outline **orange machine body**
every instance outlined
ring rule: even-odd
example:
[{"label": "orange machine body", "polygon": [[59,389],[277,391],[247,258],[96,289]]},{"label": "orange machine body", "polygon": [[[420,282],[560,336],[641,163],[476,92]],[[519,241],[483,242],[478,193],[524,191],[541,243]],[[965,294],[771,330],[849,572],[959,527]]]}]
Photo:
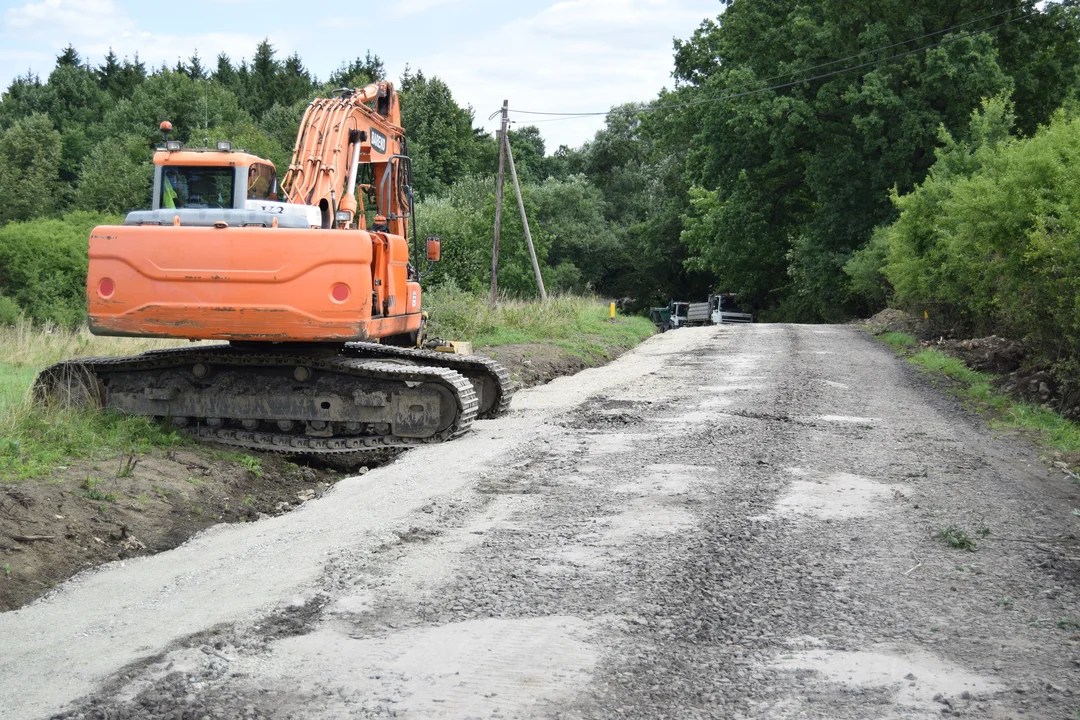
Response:
[{"label": "orange machine body", "polygon": [[[156,152],[153,210],[130,213],[124,225],[96,227],[90,237],[87,291],[90,328],[94,334],[258,342],[338,342],[379,339],[419,332],[422,324],[420,286],[410,260],[411,189],[396,94],[390,83],[379,83],[341,97],[313,101],[302,122],[292,160],[278,199],[276,172],[269,162],[243,152],[171,149]],[[201,204],[188,206],[168,185],[167,172],[204,167],[224,177],[235,170],[236,192],[231,198],[204,192]],[[261,195],[254,194],[256,181],[264,188]],[[373,201],[370,211],[364,204],[365,195]]]},{"label": "orange machine body", "polygon": [[[100,226],[91,233],[89,246],[88,303],[91,330],[94,334],[219,340],[337,342],[380,338],[417,331],[421,324],[419,283],[407,281],[408,246],[401,237],[362,231],[236,227],[196,228],[177,226]],[[389,308],[385,316],[372,316],[375,304]]]}]

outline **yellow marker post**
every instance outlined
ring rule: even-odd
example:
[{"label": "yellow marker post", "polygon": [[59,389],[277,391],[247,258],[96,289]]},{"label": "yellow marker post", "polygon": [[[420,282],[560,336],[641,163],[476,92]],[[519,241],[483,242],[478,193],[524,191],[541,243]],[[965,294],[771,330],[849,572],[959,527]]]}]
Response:
[{"label": "yellow marker post", "polygon": [[611,302],[609,308],[609,317],[611,321],[615,321],[616,311],[616,306],[615,302]]}]

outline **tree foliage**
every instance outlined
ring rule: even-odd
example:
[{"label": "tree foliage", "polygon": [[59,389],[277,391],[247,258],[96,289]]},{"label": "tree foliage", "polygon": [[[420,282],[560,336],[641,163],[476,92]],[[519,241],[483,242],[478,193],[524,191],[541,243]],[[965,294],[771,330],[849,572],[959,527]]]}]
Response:
[{"label": "tree foliage", "polygon": [[[730,0],[719,17],[705,20],[691,38],[674,42],[675,86],[650,101],[613,107],[600,131],[580,147],[549,150],[539,127],[514,125],[508,134],[545,283],[553,290],[593,290],[642,308],[676,299],[695,300],[717,290],[739,293],[742,303],[766,319],[829,320],[878,309],[889,299],[971,327],[1025,321],[1000,310],[1007,287],[989,281],[988,272],[1019,277],[1017,266],[999,267],[942,219],[961,224],[956,194],[985,190],[985,196],[1016,203],[1016,216],[992,215],[1000,225],[986,236],[1004,244],[1007,233],[1024,234],[1028,257],[1069,264],[1051,240],[1034,241],[1037,226],[1046,238],[1066,226],[1042,215],[1037,181],[1057,182],[1062,168],[1048,164],[1051,145],[1065,153],[1067,116],[1054,114],[1076,105],[1080,56],[1080,11],[1071,2],[1060,5],[1014,0]],[[344,62],[322,83],[295,53],[282,58],[267,38],[249,58],[202,58],[196,50],[173,66],[148,70],[142,61],[109,53],[94,67],[73,47],[64,48],[46,79],[30,74],[15,79],[0,98],[0,223],[15,223],[26,237],[73,211],[120,213],[146,203],[150,185],[149,157],[160,140],[159,122],[170,119],[174,137],[192,146],[227,139],[286,168],[306,104],[338,87],[359,87],[386,77],[383,61],[369,51]],[[489,283],[498,144],[442,79],[407,68],[398,84],[412,168],[420,232],[443,236],[443,258],[426,281],[481,292]],[[503,216],[500,288],[521,296],[537,292],[515,199],[508,183]],[[1048,155],[1024,180],[993,169],[1026,143]],[[1044,299],[1069,287],[1028,279],[1025,292]],[[7,315],[12,301],[31,303],[31,295],[0,284]],[[1023,188],[1028,195],[1004,195],[987,180]],[[1054,213],[1071,208],[1063,196]],[[981,260],[962,264],[966,252]]]},{"label": "tree foliage", "polygon": [[61,196],[59,182],[61,144],[60,135],[45,114],[35,113],[17,121],[0,138],[0,223],[59,214]]},{"label": "tree foliage", "polygon": [[402,109],[402,123],[405,130],[413,165],[414,185],[419,196],[444,192],[448,186],[476,170],[476,161],[482,152],[480,146],[491,137],[475,133],[473,126],[474,113],[471,107],[463,108],[456,103],[448,86],[440,79],[406,69],[398,88]]},{"label": "tree foliage", "polygon": [[896,217],[888,189],[906,193],[925,177],[933,161],[941,126],[960,138],[967,132],[967,117],[983,98],[1012,93],[1021,130],[1034,129],[1075,90],[1078,62],[1076,34],[1080,27],[1075,10],[1057,7],[1038,13],[1035,3],[998,0],[870,1],[734,0],[717,21],[704,23],[691,40],[676,44],[676,76],[683,87],[669,99],[697,103],[678,111],[686,120],[666,142],[688,146],[686,173],[694,191],[683,238],[692,254],[692,265],[713,272],[721,283],[788,318],[832,319],[865,309],[849,291],[842,268],[855,251],[867,243],[875,227]]},{"label": "tree foliage", "polygon": [[943,146],[927,179],[910,193],[892,197],[900,213],[897,221],[878,230],[873,243],[849,263],[849,271],[857,278],[859,271],[874,269],[885,278],[894,303],[915,313],[926,312],[940,329],[981,335],[995,332],[1027,340],[1038,353],[1066,364],[1071,376],[1077,377],[1080,341],[1080,117],[1061,111],[1031,138],[1019,138],[1009,133],[1020,119],[1005,99],[989,99],[972,117],[964,139],[943,135]]}]

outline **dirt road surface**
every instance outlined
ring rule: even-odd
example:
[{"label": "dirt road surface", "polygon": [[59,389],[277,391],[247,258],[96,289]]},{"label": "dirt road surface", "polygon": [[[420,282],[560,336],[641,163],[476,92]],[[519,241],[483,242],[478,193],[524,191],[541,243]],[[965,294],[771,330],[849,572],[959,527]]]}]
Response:
[{"label": "dirt road surface", "polygon": [[[1080,603],[1077,596],[1077,488],[1043,466],[1025,442],[995,436],[875,341],[849,327],[756,325],[681,330],[658,336],[612,364],[518,394],[510,417],[482,423],[460,442],[408,452],[393,464],[340,483],[296,512],[261,522],[213,528],[171,552],[109,565],[76,578],[19,611],[0,614],[0,716],[14,720],[45,718],[674,718],[1071,718],[1080,706]],[[974,552],[950,547],[934,535],[945,528],[959,529],[978,544]]]}]

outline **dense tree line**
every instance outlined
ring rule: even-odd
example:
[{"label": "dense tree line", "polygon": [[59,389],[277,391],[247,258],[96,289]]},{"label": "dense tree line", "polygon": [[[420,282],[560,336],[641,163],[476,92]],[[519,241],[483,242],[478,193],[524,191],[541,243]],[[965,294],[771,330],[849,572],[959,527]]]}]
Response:
[{"label": "dense tree line", "polygon": [[858,290],[930,319],[935,330],[973,336],[996,334],[1023,339],[1039,359],[1050,363],[1074,394],[1080,381],[1080,115],[1060,111],[1028,138],[1014,133],[1021,118],[1005,96],[986,100],[959,135],[944,133],[929,176],[909,194],[893,193],[892,200],[900,215],[894,223],[877,228],[869,244],[853,256],[845,268]]},{"label": "dense tree line", "polygon": [[[664,104],[733,95],[725,101],[688,106],[673,121],[667,144],[686,153],[683,238],[692,254],[691,265],[713,271],[724,285],[737,290],[780,317],[796,319],[837,319],[870,309],[872,299],[853,292],[841,269],[878,226],[897,218],[889,190],[907,193],[928,174],[944,131],[962,139],[968,132],[968,117],[984,98],[1011,95],[1018,120],[1013,132],[1030,134],[1075,94],[1080,64],[1080,19],[1073,7],[1051,6],[1041,13],[1033,1],[997,0],[821,0],[734,0],[717,22],[705,22],[692,39],[676,46],[676,74],[682,87],[661,99]],[[738,95],[772,85],[777,89]]]},{"label": "dense tree line", "polygon": [[[766,319],[836,320],[875,309],[904,292],[885,265],[884,229],[898,221],[905,197],[925,182],[941,156],[975,137],[971,116],[990,97],[1009,106],[1008,138],[1031,137],[1074,101],[1080,78],[1080,16],[1072,2],[1040,8],[1035,0],[731,0],[688,39],[674,43],[675,85],[651,102],[613,107],[602,130],[580,148],[549,151],[536,127],[513,126],[510,137],[546,282],[555,290],[601,292],[643,307],[675,297],[698,299],[714,288],[736,292]],[[30,75],[16,79],[0,99],[0,223],[40,222],[78,212],[121,213],[147,204],[151,157],[161,119],[172,120],[177,138],[191,145],[227,138],[285,168],[306,103],[342,85],[355,87],[386,76],[382,61],[371,53],[343,64],[323,82],[295,54],[281,60],[265,40],[250,59],[205,61],[196,54],[172,67],[147,68],[140,60],[109,56],[93,67],[68,47],[46,80]],[[480,291],[489,279],[497,142],[476,126],[473,110],[459,105],[445,82],[421,71],[407,70],[398,82],[414,171],[421,233],[444,236],[444,259],[427,280]],[[516,295],[535,293],[519,219],[511,202],[505,212],[501,288]],[[0,267],[0,296],[29,297],[12,283]],[[7,227],[0,234],[0,246],[21,231]]]}]

